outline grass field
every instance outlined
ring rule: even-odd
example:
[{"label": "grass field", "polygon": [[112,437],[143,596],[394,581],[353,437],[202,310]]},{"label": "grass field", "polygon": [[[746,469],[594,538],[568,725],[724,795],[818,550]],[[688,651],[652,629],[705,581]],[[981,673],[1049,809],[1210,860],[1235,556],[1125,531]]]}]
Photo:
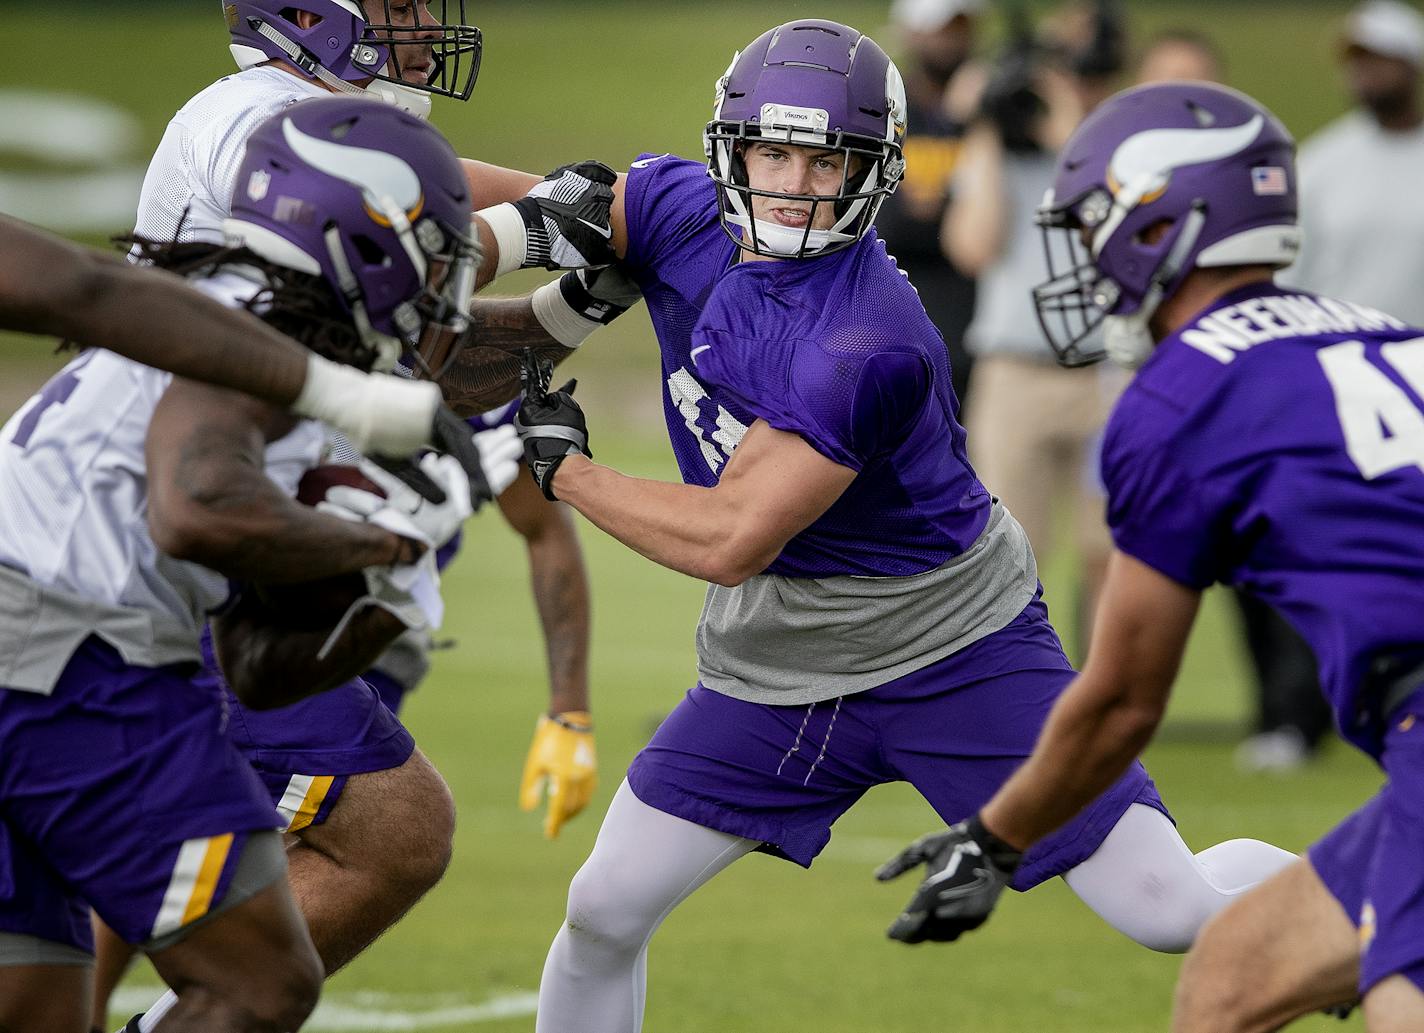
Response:
[{"label": "grass field", "polygon": [[[540,838],[539,819],[514,808],[517,774],[543,691],[539,646],[520,544],[495,517],[474,522],[465,555],[449,575],[449,632],[458,642],[408,708],[408,723],[453,787],[461,811],[456,858],[443,884],[381,943],[333,981],[314,1028],[333,1031],[420,1030],[478,1033],[528,1030],[543,953],[562,916],[564,888],[593,842],[599,817],[631,756],[693,678],[692,629],[702,594],[698,584],[650,565],[584,526],[595,596],[593,677],[604,783],[590,810],[552,844]],[[1138,949],[1100,923],[1058,883],[1006,901],[993,925],[956,947],[905,949],[881,935],[911,887],[880,887],[869,877],[873,865],[936,819],[905,787],[886,787],[845,817],[812,873],[759,856],[741,863],[679,908],[653,945],[647,1029],[680,1033],[881,1033],[924,1028],[992,1032],[1130,1033],[1164,1029],[1178,960]],[[886,5],[861,2],[583,3],[507,0],[475,5],[489,48],[480,84],[471,105],[437,104],[436,119],[464,154],[535,170],[589,155],[622,165],[645,149],[696,155],[714,80],[735,47],[778,20],[824,13],[875,32],[884,25]],[[1192,845],[1249,835],[1300,849],[1374,789],[1379,776],[1365,760],[1337,746],[1315,768],[1288,778],[1241,778],[1232,769],[1230,737],[1190,734],[1204,723],[1227,732],[1246,721],[1248,691],[1230,614],[1217,602],[1208,607],[1178,689],[1167,736],[1146,758]],[[229,67],[216,3],[187,1],[6,11],[11,44],[0,70],[0,90],[22,86],[99,96],[138,117],[130,152],[103,164],[141,167],[173,109]],[[1344,107],[1328,58],[1333,23],[1347,5],[1319,3],[1191,3],[1155,0],[1133,7],[1138,31],[1186,23],[1218,35],[1234,82],[1272,105],[1298,134],[1306,135]],[[635,474],[675,476],[661,432],[654,347],[645,317],[638,314],[593,341],[571,367],[582,379],[599,458]],[[11,409],[54,364],[44,345],[3,337],[0,400]],[[1070,585],[1060,564],[1045,572],[1050,606],[1064,610]],[[55,172],[44,161],[0,156],[0,171]],[[139,970],[123,1000],[138,1002],[155,977]],[[1317,1018],[1300,1029],[1360,1028]]]}]

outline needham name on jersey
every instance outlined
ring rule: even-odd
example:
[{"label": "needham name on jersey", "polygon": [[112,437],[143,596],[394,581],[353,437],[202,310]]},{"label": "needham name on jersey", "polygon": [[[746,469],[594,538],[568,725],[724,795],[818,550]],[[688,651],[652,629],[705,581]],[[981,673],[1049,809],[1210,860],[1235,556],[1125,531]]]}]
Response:
[{"label": "needham name on jersey", "polygon": [[1393,317],[1363,305],[1303,294],[1251,298],[1214,311],[1180,334],[1181,341],[1224,364],[1230,364],[1237,354],[1267,341],[1314,335],[1405,328],[1406,324]]}]

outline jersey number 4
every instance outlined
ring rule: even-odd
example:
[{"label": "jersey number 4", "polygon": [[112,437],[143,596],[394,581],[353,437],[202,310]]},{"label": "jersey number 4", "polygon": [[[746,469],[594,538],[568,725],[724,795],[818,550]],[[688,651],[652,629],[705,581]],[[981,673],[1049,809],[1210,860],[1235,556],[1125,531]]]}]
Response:
[{"label": "jersey number 4", "polygon": [[[1316,354],[1334,393],[1337,412],[1349,456],[1367,481],[1411,465],[1424,471],[1424,412],[1412,397],[1366,356],[1363,343],[1349,340],[1322,349]],[[1382,345],[1380,357],[1419,398],[1424,398],[1424,338]]]}]

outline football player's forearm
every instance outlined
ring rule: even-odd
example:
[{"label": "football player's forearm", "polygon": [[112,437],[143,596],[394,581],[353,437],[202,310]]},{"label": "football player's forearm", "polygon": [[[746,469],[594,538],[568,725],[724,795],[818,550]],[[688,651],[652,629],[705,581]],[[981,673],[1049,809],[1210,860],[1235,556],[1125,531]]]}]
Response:
[{"label": "football player's forearm", "polygon": [[1162,718],[1166,695],[1158,705],[1083,673],[1073,681],[1053,709],[1032,754],[980,813],[986,828],[1017,849],[1026,849],[1066,823],[1121,776],[1149,743]]},{"label": "football player's forearm", "polygon": [[778,554],[783,544],[763,541],[756,533],[756,521],[747,520],[725,493],[714,489],[629,477],[575,454],[562,462],[554,478],[557,497],[574,507],[599,528],[653,562],[696,578],[731,587],[764,569]]},{"label": "football player's forearm", "polygon": [[297,630],[272,622],[259,603],[245,595],[230,611],[214,621],[214,641],[225,678],[244,705],[257,710],[286,706],[352,679],[370,667],[405,628],[394,616],[376,606],[357,613],[322,658],[318,658],[333,629]]},{"label": "football player's forearm", "polygon": [[519,394],[521,356],[525,347],[533,350],[536,356],[557,365],[574,352],[554,339],[539,322],[528,297],[515,298],[476,298],[472,305],[469,341],[439,383],[449,406],[460,415],[469,416],[490,410],[515,398]]},{"label": "football player's forearm", "polygon": [[96,287],[65,328],[64,335],[86,346],[106,347],[133,360],[170,371],[183,377],[233,389],[281,406],[288,406],[302,393],[310,353],[248,313],[227,309],[166,273],[126,266],[104,266],[96,277]]},{"label": "football player's forearm", "polygon": [[590,608],[587,578],[581,552],[572,520],[562,511],[549,519],[544,534],[528,542],[532,591],[544,638],[550,685],[549,710],[551,714],[590,710],[588,683],[589,620]]},{"label": "football player's forearm", "polygon": [[132,266],[117,258],[74,245],[8,219],[0,221],[0,325],[25,332],[58,336],[86,347],[104,347],[128,358],[190,378],[229,387],[283,406],[297,399],[306,378],[307,352],[248,314],[228,310],[164,272]]},{"label": "football player's forearm", "polygon": [[401,552],[401,539],[381,527],[329,517],[288,497],[267,477],[255,458],[233,454],[233,443],[219,430],[200,429],[186,441],[175,462],[161,455],[151,465],[152,484],[149,517],[155,543],[173,557],[198,563],[235,579],[277,584],[311,580],[393,562]]}]

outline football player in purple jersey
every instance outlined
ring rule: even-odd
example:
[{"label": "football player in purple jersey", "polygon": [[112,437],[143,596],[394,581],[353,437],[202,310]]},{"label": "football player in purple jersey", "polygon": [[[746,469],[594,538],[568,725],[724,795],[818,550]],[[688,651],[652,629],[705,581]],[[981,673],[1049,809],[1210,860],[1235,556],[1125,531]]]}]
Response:
[{"label": "football player in purple jersey", "polygon": [[[1073,676],[1043,606],[1032,552],[1021,529],[968,466],[944,345],[914,291],[877,238],[871,223],[902,174],[905,94],[896,68],[874,41],[839,23],[804,19],[769,30],[740,52],[718,84],[716,112],[705,133],[707,163],[645,154],[617,185],[612,241],[644,296],[660,342],[667,427],[684,483],[634,479],[592,462],[585,419],[569,387],[548,393],[536,363],[517,422],[539,486],[648,559],[710,583],[697,637],[699,679],[633,762],[608,811],[594,851],[571,883],[567,916],[545,962],[537,1026],[540,1033],[634,1033],[643,1021],[647,943],[673,907],[734,861],[757,849],[808,867],[830,838],[831,824],[875,784],[909,780],[949,822],[973,815],[1027,755],[1050,706]],[[1234,840],[1196,858],[1180,839],[1146,771],[1136,763],[1018,868],[1013,885],[1024,890],[1058,874],[1102,917],[1131,937],[1159,950],[1184,951],[1202,923],[1235,893],[1294,859],[1268,844]]]},{"label": "football player in purple jersey", "polygon": [[1319,840],[1304,857],[1210,922],[1182,970],[1173,1028],[1178,1033],[1274,1030],[1301,1014],[1363,998],[1366,1027],[1374,1033],[1424,1029],[1424,345],[1424,331],[1362,305],[1275,286],[1274,273],[1292,262],[1299,246],[1294,142],[1272,114],[1243,94],[1202,82],[1144,86],[1116,96],[1082,125],[1063,152],[1052,193],[1038,212],[1050,253],[1067,259],[1034,294],[1050,342],[1065,362],[1085,363],[1084,331],[1101,322],[1108,356],[1138,370],[1107,426],[1102,467],[1116,547],[1086,668],[1060,698],[1030,759],[971,821],[921,840],[893,863],[895,871],[928,861],[931,875],[900,920],[943,940],[982,923],[1023,857],[1130,769],[1161,719],[1203,588],[1215,582],[1231,583],[1280,611],[1311,645],[1341,735],[1375,759],[1389,779],[1378,795]]}]

